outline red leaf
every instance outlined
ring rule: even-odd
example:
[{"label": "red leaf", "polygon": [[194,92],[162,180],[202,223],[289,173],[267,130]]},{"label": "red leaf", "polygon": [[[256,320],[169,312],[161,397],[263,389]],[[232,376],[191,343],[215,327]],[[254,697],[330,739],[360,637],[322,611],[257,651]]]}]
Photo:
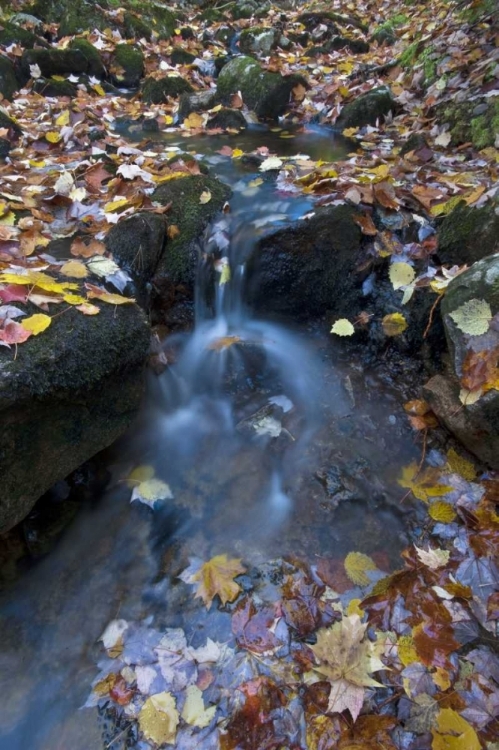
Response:
[{"label": "red leaf", "polygon": [[28,339],[32,334],[32,332],[27,330],[21,325],[13,321],[9,320],[0,331],[0,340],[8,344],[17,344],[22,343]]},{"label": "red leaf", "polygon": [[24,302],[26,301],[28,293],[27,289],[25,285],[18,285],[12,284],[7,286],[0,290],[0,299],[6,303],[15,301]]}]

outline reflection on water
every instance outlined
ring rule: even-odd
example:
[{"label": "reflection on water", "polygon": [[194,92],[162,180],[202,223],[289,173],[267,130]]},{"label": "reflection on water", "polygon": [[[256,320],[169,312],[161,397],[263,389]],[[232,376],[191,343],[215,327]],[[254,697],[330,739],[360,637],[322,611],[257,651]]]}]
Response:
[{"label": "reflection on water", "polygon": [[[334,342],[320,330],[297,330],[253,318],[243,303],[246,258],[258,235],[311,210],[309,197],[282,197],[270,180],[256,193],[249,184],[256,174],[239,175],[232,160],[215,156],[218,171],[235,186],[231,213],[213,226],[199,270],[196,326],[192,334],[175,334],[164,345],[176,362],[159,377],[151,377],[149,393],[139,424],[115,451],[114,486],[93,508],[82,511],[55,550],[4,591],[0,599],[0,685],[3,697],[0,719],[0,750],[100,750],[103,746],[95,710],[79,711],[94,677],[99,637],[111,618],[139,619],[153,615],[158,626],[179,626],[220,640],[230,635],[229,615],[212,609],[209,617],[178,577],[192,555],[206,559],[221,552],[240,557],[250,566],[283,556],[343,558],[351,549],[376,554],[386,570],[393,566],[403,542],[403,518],[397,505],[401,495],[394,479],[412,452],[412,442],[395,395],[370,375],[368,381],[359,363],[340,362]],[[145,464],[154,467],[156,476],[170,484],[175,499],[154,509],[129,501],[131,491],[124,480],[133,467]],[[296,151],[315,143],[312,138],[302,145],[298,138],[279,142]],[[248,132],[234,146],[245,148],[244,138],[256,138]],[[214,276],[215,293],[205,294]]]}]

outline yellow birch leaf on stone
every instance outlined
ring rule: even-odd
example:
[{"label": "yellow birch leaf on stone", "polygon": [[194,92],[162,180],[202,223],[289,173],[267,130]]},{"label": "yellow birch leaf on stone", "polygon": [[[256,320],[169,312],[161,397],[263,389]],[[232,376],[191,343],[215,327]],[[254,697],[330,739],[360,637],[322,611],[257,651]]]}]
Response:
[{"label": "yellow birch leaf on stone", "polygon": [[472,463],[457,453],[453,447],[447,452],[447,464],[451,472],[458,474],[468,481],[473,481],[476,477],[476,471]]},{"label": "yellow birch leaf on stone", "polygon": [[378,569],[373,560],[368,556],[362,553],[356,552],[350,552],[346,557],[344,563],[345,570],[348,577],[354,584],[361,586],[367,586],[370,582],[370,578],[367,576],[366,571]]},{"label": "yellow birch leaf on stone", "polygon": [[452,312],[450,316],[457,326],[462,332],[471,336],[478,336],[487,333],[492,315],[490,304],[484,300],[476,299],[471,299]]},{"label": "yellow birch leaf on stone", "polygon": [[404,635],[399,638],[398,643],[398,657],[405,668],[411,664],[419,661],[419,657],[415,648],[412,636],[408,635]]},{"label": "yellow birch leaf on stone", "polygon": [[199,199],[199,203],[202,204],[206,204],[211,201],[212,196],[210,191],[208,190],[202,192]]},{"label": "yellow birch leaf on stone", "polygon": [[352,323],[346,319],[340,319],[336,321],[332,327],[330,332],[339,336],[350,336],[356,332]]},{"label": "yellow birch leaf on stone", "polygon": [[42,272],[36,271],[28,271],[20,274],[8,273],[4,273],[0,274],[0,283],[35,286],[46,291],[61,293],[65,294],[67,289],[78,289],[78,284],[70,282],[59,283],[52,277]]},{"label": "yellow birch leaf on stone", "polygon": [[181,717],[187,724],[201,728],[207,727],[212,720],[216,712],[216,706],[212,706],[206,709],[203,700],[202,691],[195,685],[190,685],[185,692],[186,698],[182,712]]},{"label": "yellow birch leaf on stone", "polygon": [[60,127],[67,126],[69,122],[70,117],[70,113],[69,110],[65,110],[61,112],[61,114],[55,119],[55,124]]},{"label": "yellow birch leaf on stone", "polygon": [[146,739],[151,741],[160,746],[167,744],[175,744],[176,732],[179,721],[179,714],[176,708],[176,704],[175,699],[171,693],[167,692],[162,692],[150,696],[143,705],[139,714],[139,726]]},{"label": "yellow birch leaf on stone", "polygon": [[432,729],[432,750],[480,750],[481,744],[473,727],[453,709],[449,708],[442,708],[439,713],[436,720],[437,724],[436,728]]},{"label": "yellow birch leaf on stone", "polygon": [[85,265],[78,261],[73,260],[67,262],[60,268],[60,272],[65,276],[72,278],[84,278],[88,276],[88,271]]},{"label": "yellow birch leaf on stone", "polygon": [[45,134],[45,136],[46,140],[51,143],[55,144],[59,142],[60,141],[62,137],[60,133],[56,131],[50,131]]},{"label": "yellow birch leaf on stone", "polygon": [[442,501],[435,501],[430,507],[428,511],[429,514],[432,519],[438,522],[445,523],[451,523],[456,517],[456,513],[453,506],[449,503]]},{"label": "yellow birch leaf on stone", "polygon": [[407,329],[408,325],[404,316],[400,313],[395,313],[384,316],[382,320],[382,327],[385,335],[392,337],[402,334]]},{"label": "yellow birch leaf on stone", "polygon": [[218,595],[223,605],[232,601],[238,596],[241,588],[233,579],[239,575],[246,572],[239,559],[228,558],[225,553],[214,557],[199,566],[194,562],[179,576],[183,581],[196,586],[195,596],[202,599],[207,609],[210,609],[214,597]]},{"label": "yellow birch leaf on stone", "polygon": [[412,266],[407,263],[400,262],[390,264],[389,277],[394,289],[397,290],[410,284],[415,280],[415,272]]},{"label": "yellow birch leaf on stone", "polygon": [[459,399],[461,403],[465,406],[470,406],[476,403],[480,399],[483,394],[483,389],[479,389],[472,391],[465,388],[461,388],[459,395]]},{"label": "yellow birch leaf on stone", "polygon": [[21,324],[26,330],[31,332],[35,336],[39,334],[45,330],[50,326],[52,320],[50,316],[43,314],[35,314],[21,321]]}]

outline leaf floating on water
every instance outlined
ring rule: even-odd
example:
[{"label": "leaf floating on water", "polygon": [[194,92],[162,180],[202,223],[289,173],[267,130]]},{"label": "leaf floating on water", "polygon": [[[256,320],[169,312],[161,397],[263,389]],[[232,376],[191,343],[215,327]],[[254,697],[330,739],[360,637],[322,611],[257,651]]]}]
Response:
[{"label": "leaf floating on water", "polygon": [[31,332],[35,336],[39,334],[48,328],[51,324],[52,320],[50,316],[43,314],[35,314],[23,320],[21,324],[27,331]]},{"label": "leaf floating on water", "polygon": [[280,158],[273,156],[275,157],[269,157],[262,162],[259,169],[264,172],[266,171],[277,170],[281,168],[283,164],[282,160]]},{"label": "leaf floating on water", "polygon": [[173,499],[173,494],[168,484],[156,478],[150,478],[137,485],[132,492],[131,501],[137,500],[147,505],[152,508],[154,508],[156,501]]},{"label": "leaf floating on water", "polygon": [[457,326],[462,332],[471,336],[478,336],[487,333],[492,316],[492,312],[489,303],[484,300],[477,299],[473,299],[466,302],[451,313],[450,316]]},{"label": "leaf floating on water", "polygon": [[424,502],[429,503],[431,498],[440,497],[453,491],[453,487],[438,483],[441,477],[441,473],[438,469],[430,467],[421,472],[415,461],[402,469],[402,476],[398,481],[399,485],[412,491],[415,497]]},{"label": "leaf floating on water", "polygon": [[368,556],[362,553],[356,552],[350,552],[345,559],[344,565],[347,575],[352,582],[360,586],[367,586],[371,581],[366,572],[377,570],[377,567],[373,560]]},{"label": "leaf floating on water", "polygon": [[153,466],[149,465],[142,465],[133,469],[131,473],[128,476],[126,481],[127,481],[128,486],[133,487],[140,483],[144,482],[153,478],[155,474],[155,470]]},{"label": "leaf floating on water", "polygon": [[355,329],[352,323],[346,319],[339,319],[333,325],[330,332],[339,336],[350,336],[355,333]]},{"label": "leaf floating on water", "polygon": [[220,352],[232,346],[237,343],[241,342],[241,338],[237,336],[227,336],[218,338],[212,341],[208,344],[207,349],[210,350]]},{"label": "leaf floating on water", "polygon": [[432,504],[429,509],[428,512],[431,518],[437,522],[446,523],[452,523],[456,517],[456,513],[453,506],[449,503],[442,501],[437,501]]},{"label": "leaf floating on water", "polygon": [[190,685],[186,690],[186,700],[181,714],[182,718],[186,723],[199,728],[207,727],[211,722],[216,712],[216,706],[212,706],[206,709],[204,705],[202,691],[195,685]]},{"label": "leaf floating on water", "polygon": [[389,277],[394,289],[397,290],[406,286],[407,286],[413,282],[415,278],[415,272],[412,266],[404,262],[399,262],[390,264]]},{"label": "leaf floating on water", "polygon": [[441,567],[445,566],[448,562],[451,553],[447,550],[429,548],[427,551],[415,545],[415,547],[418,557],[423,564],[432,570],[436,570]]},{"label": "leaf floating on water", "polygon": [[473,481],[476,477],[476,471],[473,464],[462,456],[457,453],[453,447],[447,452],[447,464],[451,472],[458,474],[468,481]]},{"label": "leaf floating on water", "polygon": [[160,746],[167,744],[175,744],[176,732],[179,721],[179,714],[176,708],[176,701],[172,694],[168,692],[163,692],[152,695],[148,698],[144,704],[139,714],[139,722],[140,728],[146,739],[151,741]]},{"label": "leaf floating on water", "polygon": [[228,558],[225,553],[214,557],[204,564],[196,560],[192,561],[189,567],[179,576],[183,581],[196,587],[195,597],[201,598],[207,609],[210,609],[214,597],[218,595],[223,604],[234,601],[242,589],[233,579],[237,576],[247,572],[239,559]]},{"label": "leaf floating on water", "polygon": [[282,431],[282,425],[280,421],[271,416],[266,416],[254,422],[253,426],[256,433],[261,436],[267,435],[273,438],[278,438]]},{"label": "leaf floating on water", "polygon": [[432,750],[480,750],[481,744],[473,727],[453,709],[449,708],[442,708],[439,713],[436,720],[437,727],[431,731],[433,736],[432,745]]},{"label": "leaf floating on water", "polygon": [[123,647],[123,636],[129,626],[128,622],[123,619],[114,619],[107,626],[100,638],[106,650],[111,658],[117,658],[122,653]]},{"label": "leaf floating on water", "polygon": [[399,313],[393,313],[385,316],[382,320],[382,325],[385,335],[392,337],[403,334],[402,333],[407,329],[408,325],[404,316]]}]

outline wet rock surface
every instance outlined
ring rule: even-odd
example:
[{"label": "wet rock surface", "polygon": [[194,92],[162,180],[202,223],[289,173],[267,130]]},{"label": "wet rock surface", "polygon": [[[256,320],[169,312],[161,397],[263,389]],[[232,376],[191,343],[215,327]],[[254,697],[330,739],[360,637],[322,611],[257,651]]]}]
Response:
[{"label": "wet rock surface", "polygon": [[499,206],[494,202],[480,208],[468,207],[463,200],[442,221],[438,229],[438,255],[441,262],[446,263],[460,265],[473,263],[493,254],[499,250]]}]

